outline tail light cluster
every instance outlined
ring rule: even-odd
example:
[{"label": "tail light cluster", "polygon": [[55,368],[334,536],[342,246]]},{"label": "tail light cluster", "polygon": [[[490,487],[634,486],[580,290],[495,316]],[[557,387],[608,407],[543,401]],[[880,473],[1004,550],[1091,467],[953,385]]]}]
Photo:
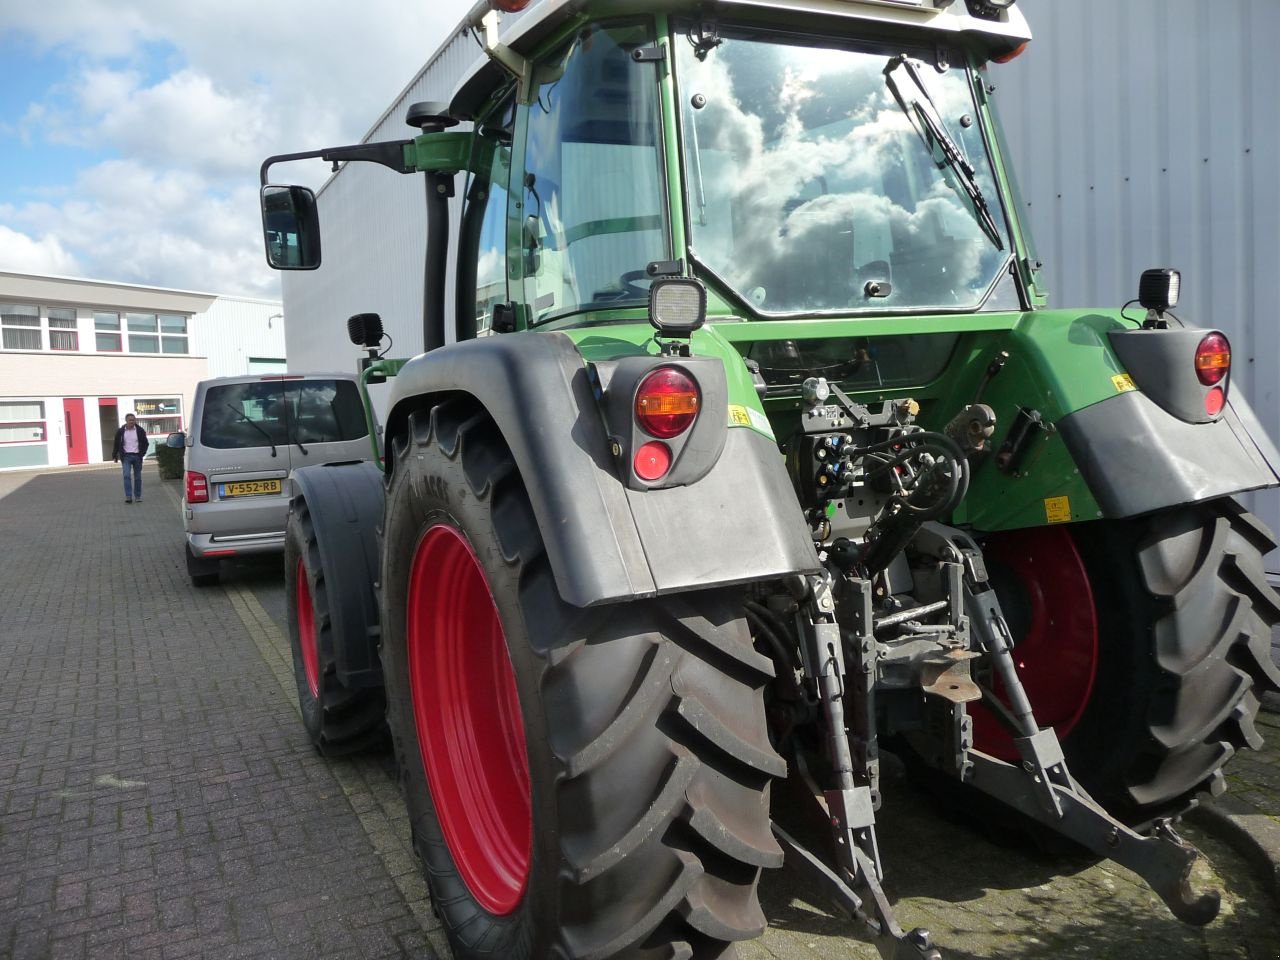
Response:
[{"label": "tail light cluster", "polygon": [[1217,416],[1222,410],[1225,404],[1225,380],[1230,371],[1231,361],[1230,343],[1222,333],[1215,332],[1207,335],[1200,341],[1195,354],[1195,368],[1197,377],[1201,383],[1211,388],[1205,396],[1205,411],[1211,416]]},{"label": "tail light cluster", "polygon": [[209,501],[209,495],[207,478],[203,474],[188,470],[185,474],[185,498],[187,503],[204,503]]},{"label": "tail light cluster", "polygon": [[665,442],[683,435],[695,422],[700,408],[701,394],[698,385],[690,375],[678,367],[660,366],[645,376],[637,387],[634,403],[635,422],[643,432],[654,439],[646,441],[635,450],[633,468],[637,476],[645,482],[655,482],[667,474],[673,462],[672,448]]}]

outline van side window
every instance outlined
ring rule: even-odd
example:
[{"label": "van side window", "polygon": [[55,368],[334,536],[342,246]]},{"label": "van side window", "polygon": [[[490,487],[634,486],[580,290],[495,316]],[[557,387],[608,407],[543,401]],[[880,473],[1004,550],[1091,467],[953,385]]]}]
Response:
[{"label": "van side window", "polygon": [[314,443],[359,439],[368,434],[357,387],[350,381],[329,379],[288,381],[278,379],[212,386],[205,395],[200,427],[200,444],[215,449],[237,449],[289,444],[297,440]]}]

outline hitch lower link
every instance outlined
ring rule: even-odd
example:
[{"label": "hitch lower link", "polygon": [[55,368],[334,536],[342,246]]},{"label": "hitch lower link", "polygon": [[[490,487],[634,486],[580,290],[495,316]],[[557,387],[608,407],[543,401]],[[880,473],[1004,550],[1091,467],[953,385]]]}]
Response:
[{"label": "hitch lower link", "polygon": [[[847,670],[831,584],[827,575],[809,578],[809,602],[799,616],[802,662],[806,675],[814,679],[825,722],[834,788],[821,791],[821,805],[834,834],[838,865],[834,870],[775,823],[772,827],[790,862],[828,892],[835,904],[868,929],[883,960],[942,960],[927,930],[917,928],[905,933],[898,923],[880,881],[883,876],[875,830],[874,811],[879,802],[874,723],[875,650],[870,582],[858,581],[862,589],[855,599],[856,662]],[[820,793],[801,756],[796,759],[799,771],[815,797]],[[853,693],[854,715],[846,718],[844,707],[848,693]],[[869,912],[857,892],[860,888],[871,901]]]},{"label": "hitch lower link", "polygon": [[1215,889],[1198,895],[1191,889],[1190,874],[1200,852],[1178,836],[1168,818],[1155,821],[1151,837],[1139,834],[1110,816],[1070,775],[1059,741],[1051,728],[1038,729],[1027,697],[1014,668],[1010,634],[993,591],[986,583],[970,593],[967,604],[972,628],[989,655],[1008,695],[1013,716],[1023,735],[1013,738],[1023,763],[1020,768],[971,749],[971,765],[966,782],[1053,829],[1101,857],[1114,861],[1140,875],[1180,921],[1199,926],[1210,922],[1219,914],[1220,894]]},{"label": "hitch lower link", "polygon": [[[870,582],[851,581],[853,620],[843,631],[852,655],[846,662],[829,576],[809,577],[810,595],[797,617],[804,673],[814,680],[826,727],[833,788],[821,791],[798,754],[795,763],[833,830],[837,863],[833,868],[776,824],[772,828],[792,865],[825,890],[834,904],[868,929],[883,960],[942,960],[926,929],[901,930],[883,889],[874,813],[879,804],[874,695],[877,657]],[[1010,764],[970,747],[958,772],[964,782],[1058,832],[1101,857],[1115,861],[1140,875],[1179,920],[1194,925],[1209,924],[1218,914],[1221,896],[1216,890],[1195,894],[1189,876],[1200,852],[1179,837],[1168,819],[1156,820],[1148,837],[1113,819],[1070,775],[1059,740],[1051,728],[1039,729],[1011,657],[1012,639],[980,559],[965,555],[964,603],[971,629],[1004,686],[1011,707],[1008,718],[1022,735],[1014,738],[1022,763]],[[869,909],[858,892],[870,899]]]}]

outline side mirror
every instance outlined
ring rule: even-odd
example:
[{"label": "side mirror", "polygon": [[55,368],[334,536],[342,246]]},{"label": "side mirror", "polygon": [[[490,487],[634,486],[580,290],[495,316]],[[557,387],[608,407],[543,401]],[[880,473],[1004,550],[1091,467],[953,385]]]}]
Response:
[{"label": "side mirror", "polygon": [[186,436],[184,431],[176,431],[168,434],[165,441],[167,447],[175,448],[184,447],[186,444]]},{"label": "side mirror", "polygon": [[260,196],[267,261],[271,268],[285,270],[314,270],[321,264],[321,252],[318,210],[314,193],[306,187],[274,185],[267,184],[261,188]]}]

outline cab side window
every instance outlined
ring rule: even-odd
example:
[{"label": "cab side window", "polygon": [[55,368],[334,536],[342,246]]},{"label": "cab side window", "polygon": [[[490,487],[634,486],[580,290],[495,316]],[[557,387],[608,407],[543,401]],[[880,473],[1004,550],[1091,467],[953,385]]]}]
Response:
[{"label": "cab side window", "polygon": [[[511,299],[508,288],[508,187],[511,163],[511,143],[514,125],[514,100],[508,99],[485,120],[477,124],[472,150],[472,170],[466,192],[466,207],[463,214],[457,282],[458,288],[459,332],[462,338],[489,333],[492,326],[495,305],[509,303]],[[474,328],[469,329],[468,316],[474,318]],[[475,253],[471,258],[466,255],[469,250]]]},{"label": "cab side window", "polygon": [[594,24],[583,29],[535,70],[533,96],[529,106],[524,171],[520,184],[513,184],[512,211],[520,238],[520,265],[524,280],[522,298],[533,323],[581,310],[644,303],[648,294],[647,264],[670,257],[663,177],[657,68],[653,62],[636,62],[631,51],[655,43],[649,24]]}]

